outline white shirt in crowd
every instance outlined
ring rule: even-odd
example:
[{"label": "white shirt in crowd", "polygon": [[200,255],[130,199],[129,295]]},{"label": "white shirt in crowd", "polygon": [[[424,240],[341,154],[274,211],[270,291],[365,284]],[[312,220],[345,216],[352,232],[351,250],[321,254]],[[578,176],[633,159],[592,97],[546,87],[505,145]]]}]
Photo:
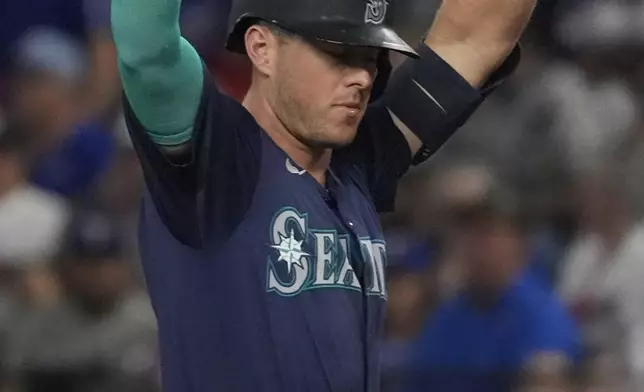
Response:
[{"label": "white shirt in crowd", "polygon": [[62,199],[52,194],[29,185],[22,185],[14,188],[0,198],[0,263],[19,263],[48,261],[59,249],[69,218],[70,212],[67,203]]},{"label": "white shirt in crowd", "polygon": [[644,225],[639,224],[633,227],[616,250],[609,254],[604,247],[600,238],[595,235],[587,235],[579,237],[573,244],[565,261],[560,290],[562,297],[571,309],[577,310],[586,345],[597,357],[602,357],[606,366],[608,361],[614,365],[621,362],[625,367],[625,371],[631,375],[634,390],[641,391],[644,380]]}]

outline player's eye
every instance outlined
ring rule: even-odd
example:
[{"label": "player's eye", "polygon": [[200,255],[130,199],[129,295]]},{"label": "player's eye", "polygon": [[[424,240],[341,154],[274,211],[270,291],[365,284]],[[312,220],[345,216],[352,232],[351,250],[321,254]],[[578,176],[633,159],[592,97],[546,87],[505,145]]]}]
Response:
[{"label": "player's eye", "polygon": [[353,67],[370,69],[377,65],[378,57],[377,52],[366,48],[354,48],[348,47],[341,50],[334,51],[331,55],[339,64]]},{"label": "player's eye", "polygon": [[341,63],[346,61],[348,56],[348,55],[345,49],[344,51],[340,46],[333,45],[325,48],[324,49],[325,54],[332,58],[335,62],[337,62]]}]

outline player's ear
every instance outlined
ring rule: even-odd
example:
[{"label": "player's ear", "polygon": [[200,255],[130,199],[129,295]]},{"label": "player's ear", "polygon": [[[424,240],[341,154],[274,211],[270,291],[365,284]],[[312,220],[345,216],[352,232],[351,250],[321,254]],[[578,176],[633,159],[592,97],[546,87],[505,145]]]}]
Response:
[{"label": "player's ear", "polygon": [[267,27],[260,25],[254,25],[249,27],[245,35],[245,42],[247,54],[256,69],[261,73],[267,76],[272,74],[279,43],[278,39],[270,31]]}]

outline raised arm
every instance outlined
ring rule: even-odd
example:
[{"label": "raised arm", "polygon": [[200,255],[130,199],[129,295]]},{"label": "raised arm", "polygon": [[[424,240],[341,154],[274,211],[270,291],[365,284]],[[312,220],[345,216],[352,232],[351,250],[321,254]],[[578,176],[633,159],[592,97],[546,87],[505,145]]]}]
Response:
[{"label": "raised arm", "polygon": [[435,152],[469,117],[491,90],[517,66],[519,57],[519,50],[513,51],[536,6],[537,0],[443,0],[432,26],[419,50],[421,57],[420,61],[409,60],[395,73],[385,96],[385,102],[396,125],[405,136],[413,154],[419,163]]},{"label": "raised arm", "polygon": [[261,148],[261,133],[256,123],[239,103],[221,94],[196,51],[180,34],[179,19],[181,0],[112,0],[112,28],[117,49],[119,69],[125,92],[124,115],[131,139],[142,168],[146,184],[142,220],[161,220],[170,233],[183,244],[195,248],[203,247],[204,239],[224,238],[234,230],[252,200],[259,173]]},{"label": "raised arm", "polygon": [[[424,41],[416,49],[421,58],[407,60],[393,74],[382,97],[370,105],[357,138],[348,155],[359,157],[368,173],[371,194],[379,211],[385,212],[393,210],[398,180],[409,168],[410,163],[420,164],[434,154],[469,118],[489,93],[495,89],[517,66],[520,58],[517,42],[535,8],[537,0],[444,0],[436,18]],[[356,150],[364,155],[356,154]]]},{"label": "raised arm", "polygon": [[425,40],[426,44],[474,87],[481,88],[486,83],[493,72],[498,69],[516,45],[526,26],[537,4],[537,0],[444,0],[437,14],[433,24]]},{"label": "raised arm", "polygon": [[179,19],[181,0],[112,0],[111,19],[113,33],[118,55],[118,66],[125,93],[130,106],[141,124],[146,128],[151,139],[161,146],[177,146],[188,142],[192,135],[192,128],[199,106],[204,80],[202,61],[196,51],[180,34]]}]

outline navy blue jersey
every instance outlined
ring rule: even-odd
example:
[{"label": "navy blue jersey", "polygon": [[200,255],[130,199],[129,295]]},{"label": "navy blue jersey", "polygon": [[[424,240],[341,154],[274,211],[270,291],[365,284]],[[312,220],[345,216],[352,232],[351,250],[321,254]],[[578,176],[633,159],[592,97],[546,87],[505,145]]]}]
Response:
[{"label": "navy blue jersey", "polygon": [[[141,212],[140,243],[145,276],[158,319],[164,389],[169,392],[236,391],[378,391],[380,338],[387,294],[385,283],[386,249],[378,213],[392,208],[397,181],[411,164],[411,153],[407,143],[385,107],[374,103],[367,111],[353,144],[334,153],[324,187],[287,157],[241,105],[219,93],[207,74],[201,104],[194,126],[193,149],[183,162],[169,160],[153,143],[130,109],[125,110],[130,132],[144,170],[147,188]],[[469,113],[481,96],[444,63],[433,84],[422,86],[435,94],[427,107],[418,107],[418,115],[433,117],[433,112]],[[433,102],[449,95],[442,107]],[[453,127],[454,121],[445,121],[443,127]],[[436,64],[436,57],[425,65]]]}]

